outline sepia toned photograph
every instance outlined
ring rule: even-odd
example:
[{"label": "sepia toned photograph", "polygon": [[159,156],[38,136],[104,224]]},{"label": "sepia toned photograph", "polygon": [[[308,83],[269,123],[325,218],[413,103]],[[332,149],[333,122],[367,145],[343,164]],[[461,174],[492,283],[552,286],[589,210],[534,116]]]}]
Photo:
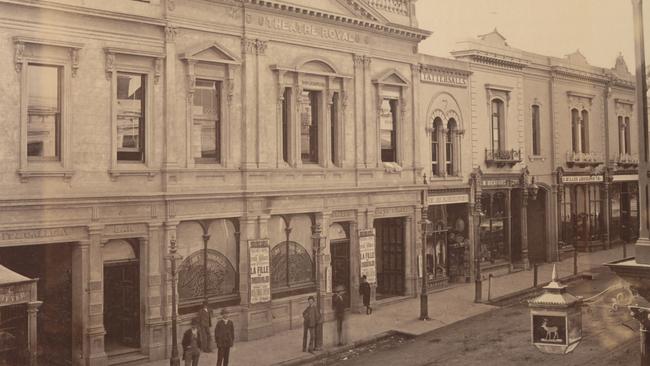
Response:
[{"label": "sepia toned photograph", "polygon": [[529,365],[650,366],[650,261],[648,81],[644,29],[650,29],[650,0],[0,0],[0,366],[380,366],[520,366]]}]

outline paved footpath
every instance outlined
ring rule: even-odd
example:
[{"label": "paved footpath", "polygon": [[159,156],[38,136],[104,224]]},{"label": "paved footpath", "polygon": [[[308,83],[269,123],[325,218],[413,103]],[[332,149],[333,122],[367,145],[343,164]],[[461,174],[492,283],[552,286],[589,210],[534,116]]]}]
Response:
[{"label": "paved footpath", "polygon": [[[456,285],[428,295],[430,321],[422,321],[418,320],[420,303],[419,297],[409,299],[375,308],[371,316],[363,314],[348,314],[344,326],[345,340],[349,343],[369,338],[391,330],[418,335],[467,318],[493,310],[493,306],[474,303],[474,283]],[[282,332],[266,338],[245,342],[237,342],[230,352],[231,365],[242,366],[254,366],[271,365],[302,358],[310,358],[310,354],[301,352],[302,344],[302,328]],[[533,282],[533,270],[518,272],[499,277],[492,278],[489,295],[494,298],[529,288]],[[622,246],[618,246],[613,249],[591,253],[578,253],[578,272],[587,272],[592,268],[600,266],[604,263],[622,258],[623,250]],[[334,348],[335,323],[329,322],[324,325],[324,349]],[[556,263],[559,278],[573,275],[573,257]],[[553,263],[546,263],[538,267],[538,278],[540,283],[550,281]],[[216,365],[216,353],[201,354],[199,366]],[[147,364],[153,366],[169,366],[169,359]],[[483,300],[488,299],[488,282],[483,281]],[[634,245],[627,244],[627,256],[634,256]]]}]

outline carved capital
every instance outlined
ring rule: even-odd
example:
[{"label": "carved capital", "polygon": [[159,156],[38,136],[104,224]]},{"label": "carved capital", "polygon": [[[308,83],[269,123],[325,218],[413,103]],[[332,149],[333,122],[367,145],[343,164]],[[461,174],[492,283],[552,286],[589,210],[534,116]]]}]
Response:
[{"label": "carved capital", "polygon": [[108,52],[106,53],[105,64],[105,69],[107,80],[111,80],[113,74],[115,70],[115,54],[113,53]]},{"label": "carved capital", "polygon": [[257,39],[255,43],[256,53],[259,55],[265,55],[265,52],[268,46],[268,42],[266,41],[261,40]]},{"label": "carved capital", "polygon": [[358,67],[362,67],[363,65],[364,56],[360,55],[353,55],[353,61],[355,68]]},{"label": "carved capital", "polygon": [[178,34],[178,28],[174,26],[169,25],[165,27],[165,41],[168,43],[174,43]]},{"label": "carved capital", "polygon": [[72,76],[76,78],[78,67],[79,69],[79,49],[72,48],[69,52],[70,52],[71,64]]}]

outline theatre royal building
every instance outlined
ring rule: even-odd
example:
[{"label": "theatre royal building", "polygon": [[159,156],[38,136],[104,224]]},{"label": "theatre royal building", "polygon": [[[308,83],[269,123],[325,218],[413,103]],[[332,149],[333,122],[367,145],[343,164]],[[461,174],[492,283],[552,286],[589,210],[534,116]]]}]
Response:
[{"label": "theatre royal building", "polygon": [[[28,308],[36,317],[37,353],[54,365],[103,365],[168,358],[171,353],[172,293],[178,294],[179,332],[187,328],[205,299],[213,309],[227,308],[231,312],[238,340],[253,340],[302,326],[301,312],[310,296],[320,291],[328,318],[332,290],[342,286],[351,312],[362,307],[357,289],[362,274],[370,279],[375,306],[417,296],[424,275],[431,290],[472,280],[477,260],[483,273],[505,273],[528,269],[533,262],[553,261],[572,250],[597,250],[635,239],[637,223],[636,150],[629,133],[634,130],[634,80],[621,56],[612,69],[591,66],[579,52],[558,59],[512,48],[497,30],[463,42],[450,56],[419,54],[417,45],[433,33],[418,27],[414,0],[56,0],[48,1],[0,0],[0,266],[37,281],[38,303]],[[11,338],[14,349],[27,348],[22,305],[0,303],[0,334]],[[170,246],[177,247],[178,286],[172,286]],[[423,241],[422,218],[431,222],[429,235]]]}]

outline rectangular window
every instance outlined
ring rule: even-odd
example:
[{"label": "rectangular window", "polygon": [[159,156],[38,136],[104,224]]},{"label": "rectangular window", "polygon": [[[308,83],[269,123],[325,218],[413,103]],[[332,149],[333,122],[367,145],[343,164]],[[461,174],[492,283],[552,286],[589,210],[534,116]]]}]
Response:
[{"label": "rectangular window", "polygon": [[338,134],[339,126],[339,118],[338,114],[339,106],[339,93],[334,91],[332,98],[332,103],[330,108],[331,128],[331,134],[330,138],[331,146],[331,161],[336,165],[339,160],[339,155],[338,146],[339,142],[337,138]]},{"label": "rectangular window", "polygon": [[283,98],[282,105],[282,151],[283,161],[289,163],[289,154],[290,132],[289,125],[290,127],[291,104],[291,96],[292,98],[291,88],[284,88]]},{"label": "rectangular window", "polygon": [[445,163],[446,175],[450,176],[454,175],[453,170],[453,133],[451,129],[449,129],[446,134],[445,147],[446,159]]},{"label": "rectangular window", "polygon": [[303,91],[302,95],[301,120],[301,158],[303,163],[319,163],[319,150],[318,139],[320,119],[319,104],[321,97],[321,92],[313,91]]},{"label": "rectangular window", "polygon": [[196,86],[193,101],[193,120],[194,136],[200,136],[198,143],[200,144],[197,161],[200,162],[221,162],[221,82],[210,80],[199,80],[196,81]]},{"label": "rectangular window", "polygon": [[118,72],[117,78],[117,161],[133,161],[144,162],[145,128],[145,101],[146,95],[145,91],[146,79],[146,75]]},{"label": "rectangular window", "polygon": [[398,99],[383,98],[381,107],[380,126],[381,162],[396,162],[396,138],[397,116]]},{"label": "rectangular window", "polygon": [[439,138],[438,133],[439,135],[439,128],[436,124],[432,132],[431,145],[432,167],[432,175],[435,176],[439,175],[438,164],[438,160]]},{"label": "rectangular window", "polygon": [[27,155],[29,160],[60,160],[61,140],[61,68],[56,66],[28,64],[28,98]]},{"label": "rectangular window", "polygon": [[539,106],[533,104],[532,109],[532,151],[533,155],[541,155],[540,142],[540,125]]}]

